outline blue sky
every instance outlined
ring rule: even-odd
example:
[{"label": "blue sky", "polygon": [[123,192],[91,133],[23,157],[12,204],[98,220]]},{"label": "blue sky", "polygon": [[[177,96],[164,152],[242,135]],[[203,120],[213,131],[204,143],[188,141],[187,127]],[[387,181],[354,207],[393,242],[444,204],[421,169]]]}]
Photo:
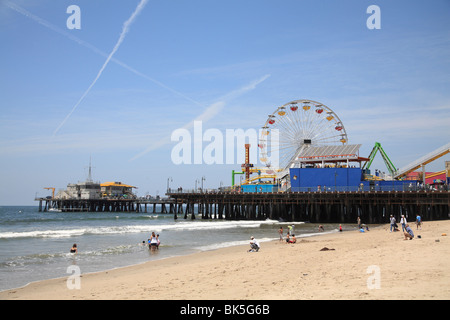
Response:
[{"label": "blue sky", "polygon": [[[338,114],[346,129],[350,143],[362,144],[360,155],[368,156],[375,142],[379,142],[398,168],[449,142],[450,132],[450,2],[446,0],[422,1],[378,1],[348,0],[344,1],[256,0],[235,1],[179,0],[149,1],[132,22],[119,47],[91,89],[61,127],[57,129],[93,82],[120,37],[124,25],[141,1],[71,0],[46,0],[24,1],[0,0],[0,147],[1,205],[36,204],[33,197],[49,195],[45,187],[65,188],[68,183],[86,180],[90,156],[95,181],[120,181],[137,186],[137,195],[164,194],[168,177],[172,177],[171,187],[193,188],[196,179],[205,178],[205,185],[210,188],[230,184],[232,169],[240,170],[240,165],[173,165],[170,152],[176,143],[170,141],[171,133],[199,118],[204,120],[202,129],[260,128],[277,107],[293,100],[309,99],[321,102]],[[366,27],[367,7],[374,4],[381,8],[381,30],[370,30]],[[81,29],[67,29],[66,22],[68,18],[67,6],[78,5],[81,13]],[[447,155],[428,166],[427,171],[443,170]],[[387,171],[379,156],[371,167]]]}]

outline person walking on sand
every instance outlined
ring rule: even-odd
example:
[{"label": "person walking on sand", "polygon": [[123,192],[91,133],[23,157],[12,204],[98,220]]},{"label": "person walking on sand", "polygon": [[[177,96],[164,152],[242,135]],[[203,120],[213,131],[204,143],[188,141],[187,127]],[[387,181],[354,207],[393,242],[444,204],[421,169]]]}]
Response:
[{"label": "person walking on sand", "polygon": [[418,213],[416,217],[416,222],[417,230],[418,230],[420,226],[420,230],[421,228],[422,220],[420,215]]},{"label": "person walking on sand", "polygon": [[396,219],[395,221],[395,219],[392,214],[391,216],[390,214],[390,232],[392,232],[393,228],[395,232]]},{"label": "person walking on sand", "polygon": [[283,229],[281,226],[279,230],[278,231],[280,240],[279,238],[279,241],[283,241]]},{"label": "person walking on sand", "polygon": [[402,215],[401,218],[400,222],[402,226],[402,232],[405,232],[406,225],[407,223],[406,219],[404,215]]}]

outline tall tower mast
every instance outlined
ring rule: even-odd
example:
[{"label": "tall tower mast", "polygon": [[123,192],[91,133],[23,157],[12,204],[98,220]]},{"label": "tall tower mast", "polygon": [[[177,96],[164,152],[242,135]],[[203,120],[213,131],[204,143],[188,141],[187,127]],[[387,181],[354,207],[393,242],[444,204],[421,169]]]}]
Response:
[{"label": "tall tower mast", "polygon": [[93,182],[92,178],[92,174],[91,169],[92,168],[91,163],[91,155],[90,157],[89,168],[87,182]]}]

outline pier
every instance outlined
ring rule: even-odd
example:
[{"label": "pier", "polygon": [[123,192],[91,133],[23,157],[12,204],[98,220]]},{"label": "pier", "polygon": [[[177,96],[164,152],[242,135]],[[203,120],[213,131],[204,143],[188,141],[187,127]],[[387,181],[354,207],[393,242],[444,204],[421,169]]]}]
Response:
[{"label": "pier", "polygon": [[68,199],[36,198],[39,203],[39,212],[55,211],[68,212],[129,212],[144,213],[153,212],[173,214],[175,219],[183,218],[188,219],[212,219],[235,220],[263,220],[267,219],[285,221],[307,221],[317,223],[354,223],[359,215],[364,223],[385,223],[389,221],[389,216],[394,215],[398,222],[402,214],[412,221],[418,213],[425,220],[438,220],[450,218],[450,194],[449,190],[429,191],[422,190],[402,191],[342,191],[320,192],[262,192],[258,193],[236,192],[223,192],[215,190],[210,192],[170,192],[167,199]]},{"label": "pier", "polygon": [[174,213],[174,200],[169,198],[163,199],[151,198],[153,199],[67,199],[45,198],[37,198],[34,200],[39,201],[39,212],[57,211],[64,212],[127,212],[146,213],[150,212],[154,213],[158,212],[163,213]]},{"label": "pier", "polygon": [[[118,181],[93,182],[89,163],[89,174],[85,182],[69,183],[66,190],[61,190],[55,195],[55,187],[44,187],[52,191],[52,197],[36,198],[39,203],[39,211],[82,212],[153,212],[173,214],[174,218],[195,219],[253,220],[306,221],[317,223],[355,223],[359,216],[364,223],[387,223],[391,214],[399,221],[402,214],[411,222],[418,214],[425,220],[450,219],[450,161],[446,161],[446,169],[427,176],[425,165],[450,153],[450,142],[398,170],[378,141],[368,157],[361,157],[359,151],[361,144],[348,144],[348,137],[343,123],[332,109],[317,101],[302,99],[289,102],[277,108],[266,120],[257,145],[261,167],[256,167],[250,161],[250,143],[245,144],[245,163],[241,165],[242,172],[232,170],[231,186],[208,190],[203,190],[203,176],[201,188],[197,188],[197,182],[194,190],[170,189],[171,176],[167,180],[167,198],[138,198],[132,190],[138,187]],[[379,151],[390,174],[375,170],[375,174],[371,173],[370,166]],[[245,175],[239,184],[235,184],[235,174]],[[272,153],[279,158],[274,166],[271,157]],[[277,137],[277,143],[271,143],[273,134]],[[422,167],[421,174],[413,171]]]},{"label": "pier", "polygon": [[203,219],[246,220],[263,220],[267,219],[285,221],[305,221],[321,223],[354,223],[358,216],[366,223],[387,223],[391,214],[399,221],[401,215],[405,215],[409,221],[414,220],[416,215],[420,215],[424,220],[435,220],[450,219],[450,191],[443,189],[441,190],[381,191],[278,192],[251,192],[221,191],[215,190],[208,192],[178,192],[168,193],[168,198],[136,199],[60,199],[48,197],[35,199],[39,204],[39,212],[124,212],[173,214],[175,219],[182,218],[196,219],[196,215]]},{"label": "pier", "polygon": [[184,214],[185,220],[190,213],[193,218],[195,206],[202,219],[249,220],[263,220],[268,219],[286,221],[306,221],[319,223],[355,223],[359,215],[364,223],[387,223],[391,214],[399,221],[402,214],[410,220],[414,220],[417,214],[421,215],[424,220],[450,219],[450,192],[444,191],[362,191],[326,192],[240,193],[227,192],[207,193],[174,193],[168,194],[174,201],[174,218],[177,219],[179,214]]}]

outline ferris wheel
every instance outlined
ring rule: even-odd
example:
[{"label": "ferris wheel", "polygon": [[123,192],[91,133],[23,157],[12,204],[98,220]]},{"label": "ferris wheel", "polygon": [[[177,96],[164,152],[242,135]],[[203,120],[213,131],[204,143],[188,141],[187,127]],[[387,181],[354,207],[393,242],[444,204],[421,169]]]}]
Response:
[{"label": "ferris wheel", "polygon": [[275,170],[283,170],[289,168],[305,147],[312,146],[346,145],[348,140],[345,128],[341,121],[335,112],[328,107],[318,102],[310,100],[295,100],[277,108],[268,118],[261,131],[260,138],[258,146],[260,150],[260,162],[268,168]]}]

